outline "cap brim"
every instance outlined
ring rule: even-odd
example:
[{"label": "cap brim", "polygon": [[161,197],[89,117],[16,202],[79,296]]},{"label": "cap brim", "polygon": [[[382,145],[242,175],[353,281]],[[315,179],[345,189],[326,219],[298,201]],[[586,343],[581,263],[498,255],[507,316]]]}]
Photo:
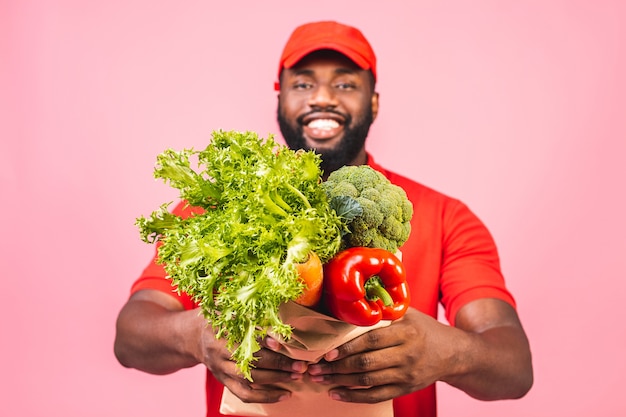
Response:
[{"label": "cap brim", "polygon": [[335,43],[316,43],[307,47],[301,47],[298,51],[293,53],[284,59],[283,67],[290,68],[297,64],[298,62],[311,53],[321,50],[327,49],[336,51],[344,55],[352,61],[363,70],[369,70],[370,66],[369,62],[352,49]]}]

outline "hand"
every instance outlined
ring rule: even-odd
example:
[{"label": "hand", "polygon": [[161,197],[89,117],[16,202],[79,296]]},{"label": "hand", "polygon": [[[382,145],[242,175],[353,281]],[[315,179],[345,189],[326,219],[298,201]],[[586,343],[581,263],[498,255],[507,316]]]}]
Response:
[{"label": "hand", "polygon": [[329,394],[332,398],[343,401],[373,403],[391,399],[425,387],[436,381],[441,374],[441,359],[435,345],[434,335],[446,330],[445,326],[430,317],[410,308],[402,319],[392,322],[389,326],[373,330],[360,336],[329,352],[321,363],[308,366],[308,372],[314,382],[339,386],[330,390]]},{"label": "hand", "polygon": [[254,354],[259,359],[254,362],[254,368],[251,372],[252,381],[247,380],[238,370],[234,361],[230,359],[231,354],[226,348],[224,339],[216,339],[210,327],[202,332],[202,350],[204,354],[203,362],[217,379],[242,401],[248,403],[272,403],[289,399],[291,392],[275,384],[297,381],[302,378],[307,369],[307,364],[302,361],[296,361],[278,352],[280,348],[277,341],[269,337],[262,342],[262,349]]},{"label": "hand", "polygon": [[293,360],[279,352],[281,348],[276,340],[268,338],[262,342],[263,348],[254,355],[259,358],[251,374],[253,382],[247,380],[238,371],[235,362],[230,359],[231,353],[227,350],[225,339],[217,339],[212,329],[198,310],[185,310],[180,302],[168,294],[155,290],[141,290],[132,295],[119,314],[114,348],[116,356],[122,365],[158,375],[167,374],[202,363],[212,372],[214,376],[244,402],[266,403],[279,401],[290,397],[290,392],[275,385],[280,382],[287,382],[301,379],[307,368],[305,362]]},{"label": "hand", "polygon": [[307,368],[313,381],[334,386],[328,391],[331,397],[340,401],[373,403],[388,400],[426,387],[437,381],[443,381],[462,390],[474,398],[489,400],[519,398],[527,393],[533,382],[531,355],[527,338],[514,309],[507,303],[494,299],[479,299],[466,304],[456,315],[456,327],[450,327],[410,307],[402,319],[393,322],[387,327],[376,329],[362,335],[327,353],[324,360]]}]

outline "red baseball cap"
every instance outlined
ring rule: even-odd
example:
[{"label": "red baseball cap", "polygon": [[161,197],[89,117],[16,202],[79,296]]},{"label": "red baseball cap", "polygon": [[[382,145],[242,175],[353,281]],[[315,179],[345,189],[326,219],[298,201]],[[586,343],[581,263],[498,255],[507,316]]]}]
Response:
[{"label": "red baseball cap", "polygon": [[292,33],[285,46],[279,62],[278,77],[284,68],[290,68],[307,55],[315,51],[326,49],[334,50],[343,54],[364,70],[370,70],[376,80],[376,56],[371,46],[359,29],[333,21],[323,21],[304,24],[298,27]]}]

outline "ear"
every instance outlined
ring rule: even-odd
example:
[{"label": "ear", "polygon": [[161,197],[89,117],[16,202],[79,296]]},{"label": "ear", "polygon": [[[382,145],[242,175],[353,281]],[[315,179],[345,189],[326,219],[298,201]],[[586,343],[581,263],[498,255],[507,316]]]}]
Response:
[{"label": "ear", "polygon": [[373,120],[375,120],[377,116],[379,107],[379,93],[375,92],[372,95],[371,100],[371,104]]}]

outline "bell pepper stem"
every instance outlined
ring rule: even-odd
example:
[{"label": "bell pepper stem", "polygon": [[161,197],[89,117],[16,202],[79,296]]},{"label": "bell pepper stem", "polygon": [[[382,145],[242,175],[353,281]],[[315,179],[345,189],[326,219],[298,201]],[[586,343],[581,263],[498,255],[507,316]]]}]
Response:
[{"label": "bell pepper stem", "polygon": [[373,276],[368,279],[365,284],[366,295],[368,299],[373,300],[380,299],[385,306],[392,306],[394,303],[393,299],[386,289],[384,287],[381,279],[377,276]]}]

